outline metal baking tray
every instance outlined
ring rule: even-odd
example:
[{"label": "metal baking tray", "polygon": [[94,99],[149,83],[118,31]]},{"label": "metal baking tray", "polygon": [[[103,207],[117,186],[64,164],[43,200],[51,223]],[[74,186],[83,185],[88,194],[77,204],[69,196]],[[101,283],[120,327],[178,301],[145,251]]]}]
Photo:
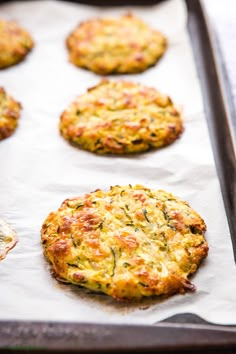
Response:
[{"label": "metal baking tray", "polygon": [[[37,351],[38,353],[53,352],[67,353],[71,352],[88,353],[102,353],[115,352],[119,353],[134,352],[179,353],[199,353],[203,351],[207,353],[236,353],[236,326],[225,326],[211,324],[194,315],[186,313],[174,316],[151,326],[87,324],[79,323],[71,323],[11,321],[0,321],[0,353],[7,352],[16,353]],[[186,0],[188,12],[188,28],[200,81],[211,142],[230,230],[235,259],[236,259],[236,169],[236,150],[233,111],[227,82],[216,46],[216,42],[211,32],[205,12],[199,0]],[[79,2],[101,5],[114,5],[141,4],[145,5],[158,2],[150,0],[139,0],[121,1],[92,0],[88,1],[83,0]]]}]

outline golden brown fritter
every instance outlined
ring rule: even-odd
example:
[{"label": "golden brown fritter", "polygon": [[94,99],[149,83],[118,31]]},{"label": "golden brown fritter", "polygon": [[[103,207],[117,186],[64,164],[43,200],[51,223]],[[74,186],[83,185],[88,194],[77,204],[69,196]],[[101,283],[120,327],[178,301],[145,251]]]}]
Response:
[{"label": "golden brown fritter", "polygon": [[4,88],[0,87],[0,140],[1,140],[10,136],[15,130],[18,125],[18,121],[20,114],[21,104],[13,99],[12,97],[8,95],[4,89]]},{"label": "golden brown fritter", "polygon": [[42,227],[41,234],[45,255],[51,263],[55,273],[59,279],[110,295],[118,300],[127,300],[136,299],[146,296],[166,294],[183,293],[187,290],[195,290],[187,277],[196,271],[202,259],[207,256],[208,246],[204,236],[206,225],[200,216],[185,202],[165,191],[151,190],[140,185],[130,186],[116,186],[107,191],[98,190],[81,197],[65,200],[57,211],[49,214]]},{"label": "golden brown fritter", "polygon": [[96,86],[88,90],[88,92],[80,96],[65,110],[61,116],[60,125],[60,132],[65,139],[73,143],[86,150],[102,154],[109,153],[118,154],[122,154],[142,152],[154,148],[159,148],[163,146],[168,145],[175,141],[183,131],[182,118],[180,112],[173,104],[169,97],[160,93],[153,88],[149,88],[135,83],[123,81],[112,81],[104,80]]},{"label": "golden brown fritter", "polygon": [[166,38],[159,32],[151,28],[140,19],[130,14],[117,18],[110,18],[92,19],[82,23],[71,33],[67,39],[67,45],[69,52],[71,62],[80,67],[86,68],[98,74],[125,73],[131,73],[142,72],[150,66],[154,65],[166,50],[167,44]]},{"label": "golden brown fritter", "polygon": [[10,21],[5,21],[0,19],[0,69],[8,67],[14,65],[23,60],[28,53],[33,47],[34,43],[29,33],[15,23]]},{"label": "golden brown fritter", "polygon": [[15,246],[17,242],[17,238],[15,230],[3,220],[1,218],[0,220],[0,261],[4,259],[9,251]]}]

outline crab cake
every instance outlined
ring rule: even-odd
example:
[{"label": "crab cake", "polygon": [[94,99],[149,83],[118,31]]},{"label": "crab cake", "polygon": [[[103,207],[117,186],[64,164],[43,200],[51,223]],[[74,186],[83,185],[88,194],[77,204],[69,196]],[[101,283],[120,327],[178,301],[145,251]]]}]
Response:
[{"label": "crab cake", "polygon": [[4,89],[0,87],[0,140],[1,140],[8,137],[13,133],[16,128],[18,124],[18,120],[20,115],[21,104],[16,101],[10,96],[8,95]]},{"label": "crab cake", "polygon": [[130,14],[117,18],[110,17],[97,19],[92,19],[82,23],[71,33],[67,39],[67,46],[69,51],[70,61],[77,66],[85,68],[99,74],[124,73],[134,73],[143,71],[150,66],[154,65],[157,61],[165,52],[167,45],[166,38],[158,31],[151,28],[140,19]]},{"label": "crab cake", "polygon": [[0,69],[8,67],[16,64],[24,59],[24,58],[33,47],[34,45],[33,41],[29,33],[24,29],[19,26],[15,23],[10,21],[5,21],[0,19]]},{"label": "crab cake", "polygon": [[60,125],[60,132],[65,139],[73,143],[86,150],[102,154],[108,153],[121,154],[142,152],[154,148],[158,148],[170,144],[177,139],[183,130],[182,119],[180,112],[173,104],[169,97],[160,93],[153,88],[149,88],[138,84],[122,81],[117,82],[113,81],[103,80],[100,84],[88,90],[88,92],[82,95],[65,110],[61,116]]},{"label": "crab cake", "polygon": [[110,295],[118,300],[130,300],[148,296],[166,294],[183,293],[188,290],[194,290],[194,286],[189,281],[189,276],[196,271],[202,259],[206,257],[208,252],[208,246],[204,236],[206,225],[200,216],[185,202],[167,192],[160,190],[151,190],[140,185],[130,186],[116,186],[107,191],[97,190],[84,196],[65,200],[57,211],[49,214],[42,227],[41,234],[46,256],[51,263],[55,273],[59,279]]},{"label": "crab cake", "polygon": [[17,242],[17,238],[15,230],[3,220],[1,218],[0,220],[0,261],[4,259],[9,251],[15,246]]}]

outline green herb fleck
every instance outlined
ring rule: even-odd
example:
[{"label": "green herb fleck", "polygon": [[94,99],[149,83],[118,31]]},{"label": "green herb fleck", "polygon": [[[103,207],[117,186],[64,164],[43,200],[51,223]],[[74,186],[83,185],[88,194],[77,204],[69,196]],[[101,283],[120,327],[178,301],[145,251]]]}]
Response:
[{"label": "green herb fleck", "polygon": [[144,141],[141,139],[136,139],[131,142],[135,145],[136,145],[140,144]]},{"label": "green herb fleck", "polygon": [[139,283],[140,285],[144,287],[148,287],[148,285],[144,283],[140,282]]},{"label": "green herb fleck", "polygon": [[83,206],[85,205],[82,203],[81,203],[77,205],[76,208],[77,209],[78,209]]},{"label": "green herb fleck", "polygon": [[111,276],[113,277],[115,273],[116,263],[116,255],[114,250],[111,246],[110,250],[111,248],[111,252],[113,256],[113,267]]},{"label": "green herb fleck", "polygon": [[146,220],[146,221],[150,223],[150,221],[147,215],[147,211],[144,207],[142,210],[142,211]]},{"label": "green herb fleck", "polygon": [[127,223],[126,226],[134,226],[134,224],[132,223]]},{"label": "green herb fleck", "polygon": [[73,234],[71,234],[70,237],[72,241],[74,247],[78,247],[77,246],[74,239]]},{"label": "green herb fleck", "polygon": [[168,225],[172,230],[176,231],[176,230],[175,226],[174,226],[169,223]]},{"label": "green herb fleck", "polygon": [[53,224],[51,223],[47,224],[44,224],[43,227],[47,228]]},{"label": "green herb fleck", "polygon": [[94,144],[96,145],[100,144],[101,140],[99,137],[99,140],[98,138]]},{"label": "green herb fleck", "polygon": [[170,221],[170,218],[166,211],[167,210],[163,210],[163,214],[165,219],[168,221]]},{"label": "green herb fleck", "polygon": [[190,224],[190,228],[189,226],[191,233],[196,234],[202,234],[201,230],[199,230],[197,226],[191,225]]},{"label": "green herb fleck", "polygon": [[105,217],[98,226],[98,228],[102,230],[104,222],[105,222]]},{"label": "green herb fleck", "polygon": [[127,212],[127,207],[125,204],[125,208],[121,207],[121,208],[124,212],[126,216],[129,220],[132,220],[130,216]]}]

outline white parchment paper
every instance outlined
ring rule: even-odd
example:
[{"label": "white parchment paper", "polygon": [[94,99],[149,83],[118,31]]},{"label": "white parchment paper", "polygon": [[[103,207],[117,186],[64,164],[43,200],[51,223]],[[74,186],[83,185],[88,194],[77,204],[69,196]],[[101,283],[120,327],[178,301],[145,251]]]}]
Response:
[{"label": "white parchment paper", "polygon": [[[213,159],[204,113],[200,89],[186,27],[186,11],[183,0],[170,0],[162,4],[148,7],[110,8],[100,8],[55,1],[39,1],[17,2],[0,6],[0,17],[17,21],[30,30],[36,42],[35,48],[23,63],[0,72],[0,84],[23,104],[20,126],[12,137],[0,142],[0,215],[13,225],[18,232],[19,242],[4,261],[0,263],[0,319],[75,321],[79,322],[152,324],[171,315],[184,312],[192,312],[210,321],[225,324],[236,324],[236,267],[234,263],[230,237]],[[209,256],[192,280],[198,286],[195,293],[174,296],[166,300],[145,300],[140,304],[121,304],[105,295],[94,295],[78,287],[59,283],[49,275],[49,267],[44,259],[40,239],[40,228],[49,212],[57,209],[64,199],[86,193],[97,188],[108,189],[110,185],[141,183],[151,188],[164,189],[188,201],[204,218],[208,227],[207,238],[210,249]],[[125,78],[155,87],[171,96],[175,102],[183,106],[185,121],[185,132],[177,142],[167,148],[133,157],[102,157],[74,148],[59,136],[58,123],[60,114],[75,97],[100,80],[99,76],[75,67],[69,63],[64,41],[69,32],[81,21],[96,16],[122,14],[130,10],[167,35],[170,48],[158,65],[141,74],[124,76]]]}]

